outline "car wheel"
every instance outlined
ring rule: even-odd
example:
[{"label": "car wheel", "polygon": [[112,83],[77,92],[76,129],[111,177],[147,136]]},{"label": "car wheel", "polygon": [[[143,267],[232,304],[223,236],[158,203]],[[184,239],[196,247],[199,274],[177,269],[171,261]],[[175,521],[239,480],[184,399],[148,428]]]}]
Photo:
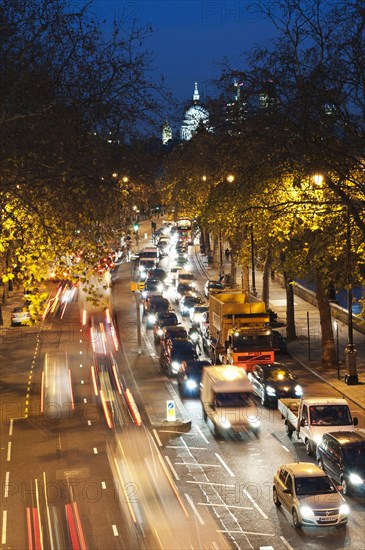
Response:
[{"label": "car wheel", "polygon": [[321,457],[319,457],[317,461],[318,466],[323,470],[324,468],[323,461]]},{"label": "car wheel", "polygon": [[301,524],[298,517],[297,511],[293,508],[292,513],[292,518],[293,524],[296,529],[301,529]]},{"label": "car wheel", "polygon": [[207,421],[207,415],[203,407],[203,418],[206,423]]},{"label": "car wheel", "polygon": [[349,493],[349,488],[346,480],[344,478],[341,480],[342,490],[343,495],[348,495]]},{"label": "car wheel", "polygon": [[308,456],[312,456],[313,454],[313,452],[311,444],[309,439],[308,438],[305,442],[305,446],[306,452]]},{"label": "car wheel", "polygon": [[336,525],[334,526],[338,529],[343,529],[347,527],[347,521]]},{"label": "car wheel", "polygon": [[273,501],[275,505],[275,506],[279,508],[281,505],[281,503],[278,497],[277,492],[275,486],[273,489]]}]

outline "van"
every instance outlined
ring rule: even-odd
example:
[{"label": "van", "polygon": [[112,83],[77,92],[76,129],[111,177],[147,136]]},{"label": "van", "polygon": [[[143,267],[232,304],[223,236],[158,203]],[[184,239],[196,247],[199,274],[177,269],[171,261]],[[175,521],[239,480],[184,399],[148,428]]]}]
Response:
[{"label": "van", "polygon": [[150,247],[147,247],[143,249],[141,254],[140,257],[141,258],[151,258],[155,260],[156,261],[156,265],[159,260],[159,251],[158,247],[154,246]]},{"label": "van", "polygon": [[200,385],[200,398],[202,405],[204,421],[210,420],[213,423],[215,435],[234,436],[245,434],[252,434],[259,437],[260,423],[258,410],[253,401],[253,389],[247,374],[242,368],[231,365],[217,365],[204,368]]}]

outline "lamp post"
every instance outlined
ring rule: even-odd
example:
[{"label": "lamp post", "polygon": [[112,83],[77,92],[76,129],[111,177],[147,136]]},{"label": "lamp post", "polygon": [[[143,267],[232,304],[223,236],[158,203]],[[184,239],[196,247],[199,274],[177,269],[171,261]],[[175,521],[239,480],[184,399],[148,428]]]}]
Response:
[{"label": "lamp post", "polygon": [[255,257],[254,240],[254,236],[253,229],[252,225],[250,230],[251,246],[251,254],[252,274],[252,287],[251,292],[252,290],[252,295],[256,297],[257,293],[255,283]]},{"label": "lamp post", "polygon": [[346,368],[345,383],[349,385],[354,385],[358,384],[357,363],[357,351],[354,345],[353,336],[353,328],[352,305],[353,300],[352,277],[351,246],[351,236],[350,213],[347,207],[347,221],[346,244],[346,253],[347,257],[346,268],[347,290],[348,320],[348,343],[345,349],[345,358]]},{"label": "lamp post", "polygon": [[221,229],[219,232],[219,275],[220,279],[222,278],[224,274],[223,263],[223,255],[222,238]]}]

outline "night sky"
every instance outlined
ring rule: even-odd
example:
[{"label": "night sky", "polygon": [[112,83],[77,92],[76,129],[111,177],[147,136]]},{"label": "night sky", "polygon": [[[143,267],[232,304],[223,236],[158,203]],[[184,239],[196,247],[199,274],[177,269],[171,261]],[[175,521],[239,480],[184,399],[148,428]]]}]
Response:
[{"label": "night sky", "polygon": [[165,78],[165,84],[179,102],[186,102],[192,98],[195,80],[202,98],[213,95],[210,80],[219,76],[221,72],[219,64],[226,56],[231,66],[238,70],[245,68],[245,53],[256,44],[264,45],[275,34],[271,25],[250,11],[251,0],[231,1],[169,0],[94,0],[100,17],[107,20],[106,28],[111,27],[114,17],[129,21],[136,19],[139,25],[150,24],[154,31],[152,36],[146,43],[146,47],[154,53],[156,72],[156,77],[162,74]]}]

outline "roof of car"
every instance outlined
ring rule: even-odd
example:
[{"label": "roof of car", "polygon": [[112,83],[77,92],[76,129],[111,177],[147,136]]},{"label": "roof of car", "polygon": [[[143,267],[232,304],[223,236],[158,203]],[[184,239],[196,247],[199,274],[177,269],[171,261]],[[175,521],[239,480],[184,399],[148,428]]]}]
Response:
[{"label": "roof of car", "polygon": [[358,431],[335,431],[327,434],[323,434],[327,437],[325,438],[329,437],[337,440],[341,446],[352,445],[352,444],[361,443],[365,446],[365,433]]},{"label": "roof of car", "polygon": [[187,332],[185,328],[181,325],[168,325],[164,327],[164,331],[167,332],[171,333],[172,332],[176,332],[180,331],[185,330],[185,332]]},{"label": "roof of car", "polygon": [[295,463],[291,463],[285,464],[280,467],[285,469],[296,477],[320,477],[326,475],[324,471],[318,466],[312,463],[306,462],[299,462]]},{"label": "roof of car", "polygon": [[208,360],[188,360],[185,362],[186,366],[186,370],[202,369],[207,366],[210,366],[211,364],[212,363]]}]

